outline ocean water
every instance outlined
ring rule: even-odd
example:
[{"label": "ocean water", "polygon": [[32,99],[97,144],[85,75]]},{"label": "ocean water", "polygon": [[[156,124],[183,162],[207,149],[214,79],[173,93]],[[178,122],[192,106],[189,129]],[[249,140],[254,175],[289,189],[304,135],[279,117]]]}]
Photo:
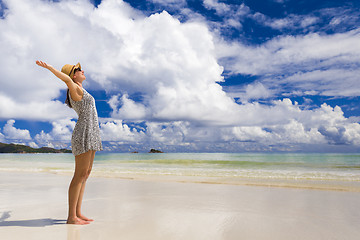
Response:
[{"label": "ocean water", "polygon": [[[341,182],[360,186],[360,154],[275,154],[221,153],[162,153],[158,154],[140,153],[96,153],[92,175],[103,177],[114,177],[125,178],[130,176],[139,178],[149,176],[168,176],[180,178],[185,177],[216,179],[217,184],[230,180],[234,181],[238,180],[257,181],[304,182],[310,181],[327,182]],[[0,154],[0,172],[12,171],[23,172],[46,172],[60,174],[72,174],[74,170],[74,158],[72,154]]]}]

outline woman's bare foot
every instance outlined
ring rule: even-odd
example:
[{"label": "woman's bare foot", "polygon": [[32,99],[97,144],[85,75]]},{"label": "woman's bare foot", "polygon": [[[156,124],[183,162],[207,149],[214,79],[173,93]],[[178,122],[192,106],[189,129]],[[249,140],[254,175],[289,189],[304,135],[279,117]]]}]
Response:
[{"label": "woman's bare foot", "polygon": [[95,220],[88,218],[81,214],[80,214],[76,216],[78,217],[78,218],[85,221],[90,222]]},{"label": "woman's bare foot", "polygon": [[67,223],[68,224],[83,225],[89,224],[89,222],[85,220],[81,219],[77,217],[73,218],[68,218]]}]

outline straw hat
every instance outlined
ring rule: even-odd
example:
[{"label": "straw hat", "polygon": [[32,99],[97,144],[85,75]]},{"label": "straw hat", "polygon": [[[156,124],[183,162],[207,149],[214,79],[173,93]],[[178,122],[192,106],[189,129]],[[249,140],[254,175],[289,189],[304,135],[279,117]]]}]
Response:
[{"label": "straw hat", "polygon": [[81,69],[81,67],[80,63],[75,64],[77,65],[66,64],[62,67],[61,72],[65,73],[66,75],[70,76],[71,80],[73,77],[74,73],[74,69],[79,68]]}]

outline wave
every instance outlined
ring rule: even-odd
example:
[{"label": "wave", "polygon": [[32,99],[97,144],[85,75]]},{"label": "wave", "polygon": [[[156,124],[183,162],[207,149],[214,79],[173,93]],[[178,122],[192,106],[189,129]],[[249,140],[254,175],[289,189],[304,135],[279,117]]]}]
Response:
[{"label": "wave", "polygon": [[[279,182],[307,182],[311,181],[330,182],[344,182],[344,184],[360,184],[360,156],[356,155],[296,154],[289,155],[273,154],[178,154],[98,154],[95,160],[92,175],[99,177],[130,178],[167,177],[187,179],[203,179],[207,181],[220,183],[249,181],[258,182],[274,181]],[[73,174],[74,168],[74,158],[70,155],[44,155],[0,155],[0,171],[7,172],[44,172],[58,174]]]}]

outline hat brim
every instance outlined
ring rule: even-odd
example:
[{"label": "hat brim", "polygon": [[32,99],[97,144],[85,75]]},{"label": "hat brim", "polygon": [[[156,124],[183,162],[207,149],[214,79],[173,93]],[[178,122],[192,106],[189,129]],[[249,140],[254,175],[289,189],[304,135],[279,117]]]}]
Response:
[{"label": "hat brim", "polygon": [[80,63],[76,63],[78,64],[74,65],[71,71],[69,76],[71,77],[69,78],[73,78],[74,74],[74,70],[77,68],[80,68],[81,70],[81,64]]}]

